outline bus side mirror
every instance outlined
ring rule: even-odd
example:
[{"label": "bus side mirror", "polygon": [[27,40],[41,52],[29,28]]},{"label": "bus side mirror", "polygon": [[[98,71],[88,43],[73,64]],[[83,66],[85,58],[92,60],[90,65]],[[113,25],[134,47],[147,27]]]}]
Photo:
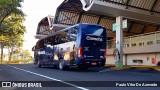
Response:
[{"label": "bus side mirror", "polygon": [[32,49],[32,51],[35,51],[35,45]]}]

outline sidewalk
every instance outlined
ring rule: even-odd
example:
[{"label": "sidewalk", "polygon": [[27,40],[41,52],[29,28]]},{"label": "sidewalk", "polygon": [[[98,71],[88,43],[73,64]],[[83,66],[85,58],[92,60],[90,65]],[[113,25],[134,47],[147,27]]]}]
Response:
[{"label": "sidewalk", "polygon": [[125,65],[121,68],[114,67],[116,66],[112,64],[107,64],[104,66],[110,67],[110,70],[115,70],[113,71],[119,70],[123,70],[132,69],[143,70],[147,69],[145,70],[149,69],[152,69],[158,71],[160,71],[160,66],[143,66],[129,65]]}]

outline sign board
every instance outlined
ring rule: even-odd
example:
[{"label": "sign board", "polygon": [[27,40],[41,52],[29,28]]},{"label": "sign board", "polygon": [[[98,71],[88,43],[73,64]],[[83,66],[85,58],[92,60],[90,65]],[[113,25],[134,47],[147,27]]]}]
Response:
[{"label": "sign board", "polygon": [[123,29],[127,28],[127,19],[125,21],[124,19],[122,23],[122,27]]},{"label": "sign board", "polygon": [[112,26],[112,31],[115,32],[116,30],[116,23],[113,23]]},{"label": "sign board", "polygon": [[[122,25],[122,27],[123,29],[127,28],[127,19],[125,20],[123,20]],[[116,30],[116,23],[113,23],[112,26],[112,31],[115,32]]]}]

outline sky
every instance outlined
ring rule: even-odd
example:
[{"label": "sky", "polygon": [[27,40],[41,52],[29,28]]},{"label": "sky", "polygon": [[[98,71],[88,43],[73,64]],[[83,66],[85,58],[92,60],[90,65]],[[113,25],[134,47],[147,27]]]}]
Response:
[{"label": "sky", "polygon": [[25,33],[24,38],[24,42],[23,49],[26,49],[30,51],[33,56],[33,52],[31,51],[32,47],[36,44],[37,39],[34,38],[35,34],[36,36],[37,26],[40,21],[40,20],[49,15],[55,16],[56,11],[57,7],[65,0],[24,0],[24,2],[22,4],[22,10],[27,16],[25,18],[24,25],[26,28],[27,33]]}]

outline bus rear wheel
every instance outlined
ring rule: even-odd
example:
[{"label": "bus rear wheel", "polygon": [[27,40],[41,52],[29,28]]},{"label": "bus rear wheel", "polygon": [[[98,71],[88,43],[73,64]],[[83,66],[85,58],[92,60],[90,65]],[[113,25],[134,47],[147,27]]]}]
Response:
[{"label": "bus rear wheel", "polygon": [[61,59],[59,61],[59,68],[60,70],[64,70],[65,66],[64,68],[64,61],[65,60]]}]

